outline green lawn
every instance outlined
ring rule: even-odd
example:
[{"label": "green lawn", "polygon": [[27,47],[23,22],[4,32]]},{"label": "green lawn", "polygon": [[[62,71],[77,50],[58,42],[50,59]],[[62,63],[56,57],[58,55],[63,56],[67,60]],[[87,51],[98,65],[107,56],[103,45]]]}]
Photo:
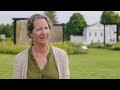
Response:
[{"label": "green lawn", "polygon": [[16,55],[4,54],[0,54],[0,79],[11,79],[13,74],[12,69],[13,71],[13,60],[15,56]]},{"label": "green lawn", "polygon": [[102,79],[100,78],[105,79],[115,79],[120,78],[120,51],[115,51],[100,49],[89,49],[89,53],[85,55],[86,54],[74,55],[75,56],[71,55],[69,56],[70,62],[70,68],[71,74],[71,78],[76,79]]},{"label": "green lawn", "polygon": [[[120,80],[120,51],[116,51],[101,49],[89,49],[88,54],[71,55],[69,55],[70,70],[71,74],[71,79],[117,79],[119,78]],[[16,55],[4,54],[0,54],[0,79],[12,79],[13,71],[12,73],[13,69],[13,60],[15,56]]]}]

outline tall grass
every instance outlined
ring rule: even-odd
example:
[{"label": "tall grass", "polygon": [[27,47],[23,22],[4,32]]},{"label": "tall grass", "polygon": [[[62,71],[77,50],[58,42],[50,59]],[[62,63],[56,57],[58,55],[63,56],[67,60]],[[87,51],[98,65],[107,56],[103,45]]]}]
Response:
[{"label": "tall grass", "polygon": [[[15,45],[13,43],[9,42],[3,42],[5,43],[0,43],[0,53],[5,54],[16,54],[24,50],[25,49],[31,47],[28,45],[17,45],[19,44]],[[71,55],[72,54],[80,54],[81,53],[79,49],[81,47],[79,45],[75,45],[75,43],[70,42],[66,42],[64,43],[50,43],[50,45],[60,48],[66,51],[67,53],[67,54]]]},{"label": "tall grass", "polygon": [[22,45],[15,45],[11,42],[0,42],[0,53],[3,54],[16,54],[27,48],[28,48],[28,46]]}]

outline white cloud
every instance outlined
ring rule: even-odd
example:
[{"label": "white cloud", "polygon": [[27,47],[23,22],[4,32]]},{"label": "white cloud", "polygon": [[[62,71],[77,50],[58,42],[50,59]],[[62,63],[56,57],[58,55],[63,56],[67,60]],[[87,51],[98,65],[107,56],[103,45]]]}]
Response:
[{"label": "white cloud", "polygon": [[[59,24],[60,23],[67,23],[72,15],[74,13],[78,12],[82,14],[87,22],[87,24],[89,24],[98,23],[100,19],[102,12],[103,11],[57,11],[57,16]],[[13,19],[12,21],[12,18],[24,18],[29,17],[34,14],[38,13],[43,14],[43,11],[0,11],[0,24],[4,23],[2,24],[12,23]],[[120,11],[115,11],[118,12],[120,15]]]}]

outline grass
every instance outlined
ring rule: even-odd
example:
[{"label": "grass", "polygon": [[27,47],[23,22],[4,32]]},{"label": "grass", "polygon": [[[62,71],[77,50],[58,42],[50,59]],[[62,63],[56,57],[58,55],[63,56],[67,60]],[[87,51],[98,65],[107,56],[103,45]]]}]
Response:
[{"label": "grass", "polygon": [[73,79],[115,79],[120,78],[120,71],[119,73],[120,67],[120,53],[119,51],[115,51],[102,49],[96,49],[92,48],[94,49],[89,49],[89,54],[86,54],[74,55],[75,56],[71,55],[69,57],[70,61],[70,65],[71,77]]},{"label": "grass", "polygon": [[11,79],[13,75],[13,71],[12,73],[13,67],[13,60],[15,55],[5,54],[0,54],[0,79]]},{"label": "grass", "polygon": [[[103,49],[90,48],[88,52],[88,54],[71,55],[67,56],[69,57],[70,71],[71,75],[71,79],[120,79],[120,51],[115,51]],[[15,56],[16,55],[4,54],[0,54],[0,79],[12,79],[13,73],[13,60]]]}]

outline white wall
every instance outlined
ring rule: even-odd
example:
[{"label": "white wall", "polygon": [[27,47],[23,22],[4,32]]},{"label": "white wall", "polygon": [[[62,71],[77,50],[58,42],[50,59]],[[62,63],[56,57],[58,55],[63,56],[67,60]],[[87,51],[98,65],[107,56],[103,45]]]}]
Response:
[{"label": "white wall", "polygon": [[78,35],[70,35],[70,41],[78,43],[82,43],[83,41],[83,36],[78,36],[80,35],[76,36]]},{"label": "white wall", "polygon": [[[87,36],[86,39],[87,37],[87,41],[90,45],[90,43],[103,43],[104,37],[103,38],[104,35],[103,30],[97,30],[93,29],[95,30],[90,30],[87,32]],[[88,34],[91,33],[91,36]],[[96,37],[95,35],[96,32]],[[102,37],[101,35],[102,32]]]},{"label": "white wall", "polygon": [[120,36],[118,36],[119,42],[120,40]]},{"label": "white wall", "polygon": [[117,34],[114,32],[117,32],[117,28],[116,25],[106,25],[105,28],[105,43],[108,44],[113,44],[117,42]]},{"label": "white wall", "polygon": [[[84,27],[83,36],[72,35],[70,36],[70,40],[73,42],[83,43],[84,44],[99,43],[104,43],[104,25],[102,24],[93,24],[95,25],[87,26],[85,29]],[[108,44],[115,44],[117,39],[117,34],[115,33],[117,30],[117,26],[115,25],[105,25],[105,43]],[[91,32],[91,36],[90,34]],[[95,34],[96,32],[96,36]]]},{"label": "white wall", "polygon": [[[97,24],[90,27],[87,27],[86,30],[87,35],[86,38],[87,40],[86,41],[89,45],[91,42],[96,43],[104,43],[104,25],[100,24]],[[117,34],[115,33],[117,30],[117,26],[115,25],[105,25],[105,43],[108,44],[112,44],[116,43],[117,39]],[[91,31],[91,37],[89,34]],[[95,37],[95,32],[97,34]],[[101,35],[102,32],[102,37]]]},{"label": "white wall", "polygon": [[[103,30],[104,26],[101,24],[97,24],[93,25],[84,29],[86,29],[86,42],[87,44],[94,43],[103,43],[104,37],[103,38],[104,34]],[[95,35],[96,32],[96,37]],[[102,32],[102,37],[101,35]],[[90,34],[91,32],[91,36]]]}]

